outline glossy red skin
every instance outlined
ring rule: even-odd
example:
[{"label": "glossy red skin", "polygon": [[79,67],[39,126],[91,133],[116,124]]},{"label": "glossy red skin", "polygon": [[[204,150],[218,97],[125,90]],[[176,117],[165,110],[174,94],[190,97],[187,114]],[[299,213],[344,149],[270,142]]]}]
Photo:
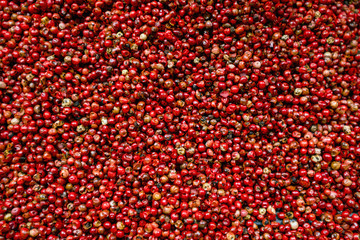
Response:
[{"label": "glossy red skin", "polygon": [[360,88],[359,67],[360,3],[324,0],[314,1],[228,1],[139,1],[135,0],[115,1],[44,0],[34,1],[0,1],[0,239],[234,239],[359,239],[360,134],[359,119]]}]

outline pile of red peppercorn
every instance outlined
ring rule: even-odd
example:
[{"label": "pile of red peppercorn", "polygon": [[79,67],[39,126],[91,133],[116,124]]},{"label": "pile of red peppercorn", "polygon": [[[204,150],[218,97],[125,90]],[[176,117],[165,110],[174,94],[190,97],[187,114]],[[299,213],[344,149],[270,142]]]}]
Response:
[{"label": "pile of red peppercorn", "polygon": [[264,1],[260,0],[141,0],[88,0],[0,0],[0,240],[46,239],[50,240],[125,239],[215,240],[256,239],[272,240],[359,239],[360,181],[360,39],[360,1],[310,0],[305,1],[285,0]]}]

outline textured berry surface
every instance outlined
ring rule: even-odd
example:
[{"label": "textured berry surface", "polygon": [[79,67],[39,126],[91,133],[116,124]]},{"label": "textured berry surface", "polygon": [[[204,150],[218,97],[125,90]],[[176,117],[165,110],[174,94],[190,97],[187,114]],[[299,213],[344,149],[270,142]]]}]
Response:
[{"label": "textured berry surface", "polygon": [[16,1],[0,0],[0,240],[46,239],[51,240],[125,239],[216,240],[272,240],[359,239],[360,171],[360,46],[360,1],[313,0],[309,1],[279,0],[270,1],[256,0],[160,0],[156,1],[124,0],[22,0]]}]

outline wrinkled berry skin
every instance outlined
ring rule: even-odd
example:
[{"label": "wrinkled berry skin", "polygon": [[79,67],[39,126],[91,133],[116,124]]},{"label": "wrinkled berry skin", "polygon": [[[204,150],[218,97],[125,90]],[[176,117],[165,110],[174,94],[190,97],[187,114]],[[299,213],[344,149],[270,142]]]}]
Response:
[{"label": "wrinkled berry skin", "polygon": [[359,1],[315,0],[236,1],[230,0],[163,0],[153,1],[126,0],[122,1],[104,0],[83,1],[79,0],[0,0],[0,239],[24,240],[29,239],[69,240],[106,239],[165,239],[244,240],[257,239],[272,240],[359,239],[360,181],[360,96]]}]

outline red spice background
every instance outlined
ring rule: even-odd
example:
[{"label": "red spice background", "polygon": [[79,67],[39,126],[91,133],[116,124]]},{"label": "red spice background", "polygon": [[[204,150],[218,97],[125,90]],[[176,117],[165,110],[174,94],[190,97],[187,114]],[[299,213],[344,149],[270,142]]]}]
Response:
[{"label": "red spice background", "polygon": [[360,169],[360,148],[359,105],[360,101],[359,0],[344,1],[326,0],[299,1],[289,0],[264,1],[196,0],[123,1],[99,0],[0,0],[0,239],[67,239],[154,239],[226,239],[303,240],[326,239],[359,239]]}]

